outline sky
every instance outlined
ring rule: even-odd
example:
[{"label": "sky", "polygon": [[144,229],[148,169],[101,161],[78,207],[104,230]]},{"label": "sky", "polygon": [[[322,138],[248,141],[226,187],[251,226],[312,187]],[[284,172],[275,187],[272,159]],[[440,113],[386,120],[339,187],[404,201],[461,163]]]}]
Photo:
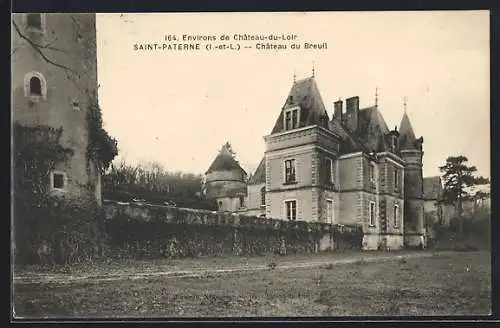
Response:
[{"label": "sky", "polygon": [[[102,108],[105,127],[118,141],[120,155],[118,159],[135,163],[158,162],[168,170],[204,174],[225,141],[230,142],[242,167],[252,173],[265,153],[264,136],[270,133],[293,82],[294,73],[297,79],[311,77],[313,66],[316,81],[328,112],[332,117],[334,101],[359,95],[361,107],[373,105],[378,87],[378,105],[389,127],[399,126],[404,111],[403,98],[407,98],[407,111],[416,135],[424,138],[424,176],[437,175],[447,156],[464,155],[478,168],[478,174],[490,177],[490,158],[489,13],[485,11],[422,11],[418,12],[348,12],[284,13],[201,13],[97,14],[99,100]],[[212,35],[218,38],[215,42],[199,41],[201,50],[134,50],[134,44],[193,43],[179,40],[185,35]],[[296,35],[295,41],[273,41],[288,46],[285,50],[256,50],[257,41],[234,41],[234,34],[265,35]],[[240,50],[206,50],[206,44],[240,46]],[[304,43],[325,44],[327,49],[304,49]],[[178,40],[174,43],[165,41],[166,35],[175,35]],[[229,35],[230,41],[219,41],[222,35]],[[291,44],[299,44],[301,49],[290,49]]]}]

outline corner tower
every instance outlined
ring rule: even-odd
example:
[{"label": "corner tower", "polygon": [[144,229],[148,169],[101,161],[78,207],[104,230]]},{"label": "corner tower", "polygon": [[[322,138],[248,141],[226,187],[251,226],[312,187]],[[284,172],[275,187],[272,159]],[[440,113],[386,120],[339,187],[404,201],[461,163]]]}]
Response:
[{"label": "corner tower", "polygon": [[87,155],[87,147],[89,140],[89,134],[87,121],[89,108],[97,99],[98,83],[97,78],[96,33],[96,15],[92,13],[77,14],[39,13],[12,14],[12,54],[11,58],[12,68],[12,120],[25,127],[46,127],[56,129],[63,128],[59,141],[62,146],[72,150],[73,154],[67,162],[58,164],[50,174],[47,182],[49,191],[55,195],[80,197],[87,193],[101,202],[100,174],[96,165]]},{"label": "corner tower", "polygon": [[275,123],[270,135],[264,137],[266,146],[265,157],[265,193],[266,217],[276,219],[334,222],[338,206],[338,194],[336,190],[336,160],[338,156],[340,139],[337,134],[328,129],[329,118],[327,113],[314,77],[310,77],[294,82]]},{"label": "corner tower", "polygon": [[400,134],[398,143],[401,157],[405,162],[404,177],[404,239],[406,247],[425,247],[424,209],[423,190],[423,137],[416,138],[408,115],[405,110],[400,126],[399,131]]}]

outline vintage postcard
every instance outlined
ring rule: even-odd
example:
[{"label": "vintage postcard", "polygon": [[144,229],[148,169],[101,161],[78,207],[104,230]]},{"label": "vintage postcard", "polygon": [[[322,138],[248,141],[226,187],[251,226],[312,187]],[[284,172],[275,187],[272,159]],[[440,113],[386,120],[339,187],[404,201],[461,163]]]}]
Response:
[{"label": "vintage postcard", "polygon": [[491,309],[489,11],[372,12],[178,13],[18,13],[12,15],[12,243],[12,319],[46,319],[262,317],[488,315]]}]

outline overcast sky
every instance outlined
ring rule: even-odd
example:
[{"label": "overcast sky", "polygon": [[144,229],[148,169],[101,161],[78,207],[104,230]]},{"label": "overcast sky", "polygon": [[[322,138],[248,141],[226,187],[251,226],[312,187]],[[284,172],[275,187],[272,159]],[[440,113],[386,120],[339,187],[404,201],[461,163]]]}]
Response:
[{"label": "overcast sky", "polygon": [[[359,95],[361,107],[374,105],[375,87],[379,88],[379,107],[389,127],[399,126],[403,111],[403,97],[407,97],[407,111],[417,136],[424,136],[424,176],[439,175],[438,166],[443,164],[447,156],[461,154],[467,156],[471,164],[476,165],[481,175],[490,176],[489,37],[489,13],[485,11],[448,11],[442,12],[220,13],[188,14],[97,14],[99,94],[106,129],[118,140],[120,153],[129,161],[157,161],[170,170],[204,174],[223,143],[229,140],[237,154],[237,158],[245,169],[254,170],[263,156],[264,146],[263,136],[269,134],[292,85],[294,71],[298,79],[311,76],[314,61],[316,79],[326,107],[331,117],[335,100]],[[302,50],[256,50],[254,42],[240,42],[240,46],[251,45],[253,49],[198,51],[133,51],[134,43],[162,43],[165,35],[228,35],[245,34],[295,34]],[[321,44],[327,42],[327,49],[318,50],[302,49],[305,42]]]}]

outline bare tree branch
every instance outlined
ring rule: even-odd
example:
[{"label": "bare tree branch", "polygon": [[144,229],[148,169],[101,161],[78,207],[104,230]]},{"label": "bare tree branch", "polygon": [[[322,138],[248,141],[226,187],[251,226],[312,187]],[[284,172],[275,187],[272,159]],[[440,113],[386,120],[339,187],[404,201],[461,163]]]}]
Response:
[{"label": "bare tree branch", "polygon": [[60,68],[78,75],[78,72],[64,65],[59,64],[55,62],[50,59],[39,49],[44,47],[34,42],[24,35],[20,30],[15,21],[12,21],[14,27],[16,31],[20,37],[28,42],[42,57],[45,61],[55,66]]}]

